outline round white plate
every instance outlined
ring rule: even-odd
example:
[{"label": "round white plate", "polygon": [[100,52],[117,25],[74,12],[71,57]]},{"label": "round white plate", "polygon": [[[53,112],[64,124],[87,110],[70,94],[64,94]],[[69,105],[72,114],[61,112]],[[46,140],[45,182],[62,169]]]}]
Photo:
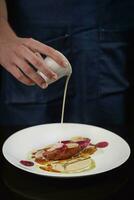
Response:
[{"label": "round white plate", "polygon": [[[17,167],[28,172],[40,175],[55,177],[76,177],[92,175],[102,173],[108,171],[117,167],[123,164],[129,158],[130,154],[130,150],[129,146],[126,141],[119,136],[107,130],[98,127],[82,124],[64,123],[62,124],[58,123],[53,124],[48,124],[35,126],[21,130],[10,136],[5,142],[2,149],[4,157],[12,164]],[[92,156],[97,166],[93,169],[88,171],[77,173],[63,174],[61,173],[49,172],[39,169],[35,166],[31,167],[27,167],[21,164],[20,165],[20,160],[27,160],[27,156],[30,151],[44,147],[47,145],[57,142],[61,140],[67,140],[76,136],[81,136],[90,138],[92,143],[95,144],[102,141],[106,141],[110,144],[106,148],[100,149],[94,154]]]}]

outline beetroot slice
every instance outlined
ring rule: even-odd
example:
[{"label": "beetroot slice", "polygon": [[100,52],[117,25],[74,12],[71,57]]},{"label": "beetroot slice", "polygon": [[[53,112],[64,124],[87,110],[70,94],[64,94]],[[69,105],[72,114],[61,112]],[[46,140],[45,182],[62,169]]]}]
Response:
[{"label": "beetroot slice", "polygon": [[79,144],[82,149],[87,147],[90,143],[91,140],[90,139],[86,139],[81,141],[79,141],[75,143]]},{"label": "beetroot slice", "polygon": [[61,143],[66,144],[70,143],[72,141],[68,140],[64,140],[66,141],[61,141]]},{"label": "beetroot slice", "polygon": [[80,146],[82,149],[87,147],[90,143],[91,140],[87,138],[86,139],[79,141],[75,141],[69,140],[61,141],[61,143],[65,144],[65,145],[69,143],[77,143],[79,146],[80,144]]}]

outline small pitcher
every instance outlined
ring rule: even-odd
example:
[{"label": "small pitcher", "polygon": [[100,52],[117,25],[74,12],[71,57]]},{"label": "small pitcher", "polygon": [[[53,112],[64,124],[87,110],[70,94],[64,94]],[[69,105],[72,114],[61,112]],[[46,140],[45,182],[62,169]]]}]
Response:
[{"label": "small pitcher", "polygon": [[63,67],[61,66],[55,61],[50,57],[47,56],[44,60],[45,63],[47,67],[57,74],[58,79],[56,80],[50,79],[43,74],[42,72],[38,71],[37,72],[44,80],[45,78],[45,82],[46,81],[48,85],[56,81],[65,76],[70,76],[72,72],[72,68],[71,65],[68,60],[64,55],[59,52],[60,54],[61,55],[62,55],[64,59],[68,64],[66,67]]}]

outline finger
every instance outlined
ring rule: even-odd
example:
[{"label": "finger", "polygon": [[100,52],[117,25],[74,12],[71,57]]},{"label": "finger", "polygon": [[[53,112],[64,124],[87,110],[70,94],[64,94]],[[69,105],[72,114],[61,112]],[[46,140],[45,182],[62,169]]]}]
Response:
[{"label": "finger", "polygon": [[58,64],[64,67],[67,67],[69,64],[67,60],[63,55],[53,48],[42,43],[36,40],[32,39],[24,39],[24,45],[28,46],[30,48],[35,51],[40,52],[42,54],[49,56],[55,60]]},{"label": "finger", "polygon": [[16,59],[16,64],[24,73],[27,77],[28,77],[35,83],[40,87],[44,89],[44,87],[45,89],[48,85],[44,79],[39,75],[38,75],[36,71],[31,67],[30,66],[25,60],[20,59]]},{"label": "finger", "polygon": [[[36,52],[35,55],[40,58],[40,59],[44,61],[43,57],[39,54],[41,53]],[[40,74],[44,75],[38,71],[38,74],[42,75]],[[58,78],[56,74],[55,80],[56,79]]]},{"label": "finger", "polygon": [[24,84],[29,86],[33,85],[33,81],[25,76],[18,68],[17,66],[12,64],[12,66],[9,66],[11,67],[7,69],[16,79]]},{"label": "finger", "polygon": [[43,59],[41,59],[36,55],[31,50],[24,46],[25,47],[21,48],[21,56],[24,58],[37,69],[40,71],[46,76],[50,79],[57,79],[57,74],[55,73],[47,67],[47,65],[45,64]]}]

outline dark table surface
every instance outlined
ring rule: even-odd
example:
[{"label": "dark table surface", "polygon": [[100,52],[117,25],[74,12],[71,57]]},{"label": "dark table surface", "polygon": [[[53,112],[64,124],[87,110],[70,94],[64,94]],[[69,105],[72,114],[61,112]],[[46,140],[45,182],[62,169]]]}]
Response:
[{"label": "dark table surface", "polygon": [[[66,179],[60,178],[61,179],[55,178],[50,178],[42,176],[38,176],[21,170],[16,168],[7,162],[4,158],[1,152],[0,163],[0,176],[1,174],[0,183],[0,196],[3,195],[5,200],[19,200],[23,199],[44,200],[67,200],[65,199],[74,200],[90,199],[93,200],[105,200],[128,199],[133,199],[134,191],[134,176],[133,153],[134,145],[133,134],[127,138],[123,138],[129,143],[131,150],[131,155],[128,161],[121,166],[113,170],[100,174],[86,177],[82,178]],[[21,129],[24,127],[0,127],[0,134],[1,135],[0,142],[0,146],[1,148],[5,139],[10,135],[16,131]]]}]

